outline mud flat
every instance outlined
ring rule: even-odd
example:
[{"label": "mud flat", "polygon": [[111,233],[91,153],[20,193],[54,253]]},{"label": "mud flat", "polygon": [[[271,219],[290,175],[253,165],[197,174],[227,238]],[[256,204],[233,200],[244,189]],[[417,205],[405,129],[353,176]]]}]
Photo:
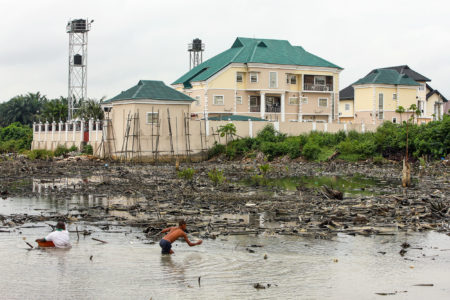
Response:
[{"label": "mud flat", "polygon": [[[31,161],[21,157],[0,162],[0,190],[3,201],[17,201],[16,199],[34,199],[68,206],[65,211],[56,213],[49,206],[35,207],[34,213],[12,212],[0,215],[3,228],[13,227],[26,223],[49,221],[62,218],[72,223],[82,222],[105,227],[112,226],[140,226],[150,239],[157,239],[159,230],[181,218],[188,219],[191,234],[204,238],[215,238],[228,235],[282,235],[305,236],[321,239],[331,239],[339,233],[354,235],[394,235],[401,231],[416,231],[433,230],[449,234],[450,201],[448,167],[439,161],[423,169],[415,168],[413,175],[413,186],[407,189],[400,187],[401,164],[393,162],[375,165],[371,162],[353,163],[344,162],[314,163],[282,159],[270,163],[268,170],[261,170],[260,166],[267,164],[262,160],[248,160],[232,162],[218,160],[191,164],[181,164],[180,169],[192,168],[196,172],[191,180],[180,179],[174,164],[122,164],[101,161],[95,158],[79,157],[49,161]],[[210,180],[208,173],[214,169],[222,171],[225,181],[217,184]],[[335,199],[328,190],[342,192],[342,199]]]}]

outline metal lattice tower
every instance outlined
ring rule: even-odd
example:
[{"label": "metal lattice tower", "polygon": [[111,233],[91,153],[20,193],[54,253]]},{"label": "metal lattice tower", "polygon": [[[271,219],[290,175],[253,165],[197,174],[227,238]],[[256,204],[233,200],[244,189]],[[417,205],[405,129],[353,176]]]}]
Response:
[{"label": "metal lattice tower", "polygon": [[205,44],[199,39],[197,38],[193,40],[193,42],[188,44],[188,49],[190,61],[190,69],[194,68],[200,64],[202,63],[203,57],[203,52],[205,49]]},{"label": "metal lattice tower", "polygon": [[87,19],[74,19],[69,21],[66,27],[66,32],[69,33],[69,67],[68,90],[68,120],[72,120],[74,115],[75,108],[74,105],[76,101],[81,101],[87,98],[87,55],[88,35],[93,19],[89,23]]}]

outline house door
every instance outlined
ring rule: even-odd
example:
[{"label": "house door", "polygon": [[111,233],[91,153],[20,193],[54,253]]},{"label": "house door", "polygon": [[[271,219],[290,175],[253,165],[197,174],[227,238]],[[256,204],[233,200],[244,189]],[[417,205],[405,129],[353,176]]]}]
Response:
[{"label": "house door", "polygon": [[260,112],[261,110],[261,106],[260,97],[258,96],[250,96],[250,112]]}]

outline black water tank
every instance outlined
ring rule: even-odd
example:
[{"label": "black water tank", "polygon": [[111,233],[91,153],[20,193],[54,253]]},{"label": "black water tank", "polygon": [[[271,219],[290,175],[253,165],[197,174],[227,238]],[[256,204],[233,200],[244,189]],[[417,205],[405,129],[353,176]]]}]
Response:
[{"label": "black water tank", "polygon": [[197,38],[193,40],[193,45],[192,47],[194,51],[201,51],[202,49],[202,41],[199,39]]},{"label": "black water tank", "polygon": [[85,32],[86,30],[86,24],[87,24],[86,20],[82,19],[72,20],[72,31],[75,32]]},{"label": "black water tank", "polygon": [[76,54],[75,56],[74,54],[74,65],[82,65],[82,56],[80,54]]}]

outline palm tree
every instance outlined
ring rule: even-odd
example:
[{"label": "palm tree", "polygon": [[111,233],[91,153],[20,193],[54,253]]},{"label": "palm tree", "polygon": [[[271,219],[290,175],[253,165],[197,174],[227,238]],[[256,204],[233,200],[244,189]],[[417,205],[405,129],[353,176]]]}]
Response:
[{"label": "palm tree", "polygon": [[405,113],[405,108],[403,106],[399,106],[396,110],[395,112],[400,114],[400,123],[403,124],[402,118],[402,114]]},{"label": "palm tree", "polygon": [[104,112],[102,108],[101,107],[101,103],[104,99],[104,97],[98,101],[95,99],[89,99],[81,102],[80,108],[76,111],[75,115],[78,117],[85,119],[103,120],[104,118]]}]

